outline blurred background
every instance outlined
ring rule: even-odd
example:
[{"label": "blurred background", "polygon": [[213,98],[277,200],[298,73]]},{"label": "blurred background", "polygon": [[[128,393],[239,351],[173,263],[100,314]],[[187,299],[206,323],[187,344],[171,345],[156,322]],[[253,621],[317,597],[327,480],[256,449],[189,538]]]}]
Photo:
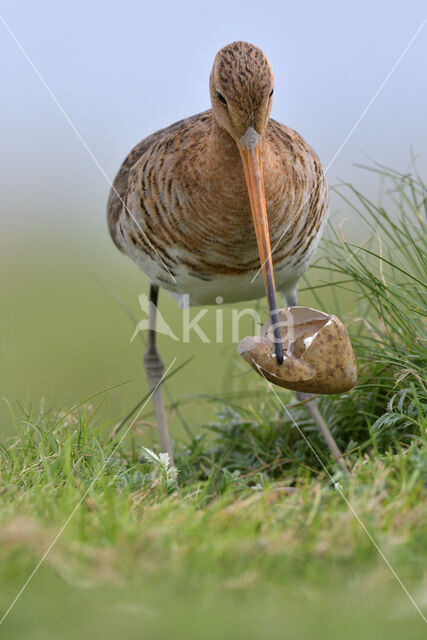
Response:
[{"label": "blurred background", "polygon": [[[339,154],[335,154],[424,19],[425,4],[420,1],[394,2],[253,2],[133,2],[17,2],[3,1],[1,14],[111,181],[124,157],[137,142],[155,130],[209,107],[208,78],[217,49],[238,38],[249,41],[264,49],[275,74],[273,117],[299,131],[317,152],[326,170],[329,184],[350,180],[371,197],[381,197],[378,178],[353,166],[371,159],[406,172],[411,162],[411,144],[421,173],[427,169],[425,111],[427,92],[425,73],[427,29],[421,32]],[[0,338],[0,433],[9,433],[13,422],[10,412],[20,415],[23,407],[37,407],[43,397],[46,406],[70,406],[113,384],[127,383],[109,393],[102,410],[106,420],[114,424],[148,391],[142,364],[143,344],[138,340],[130,341],[134,328],[117,296],[139,321],[144,316],[139,308],[138,294],[147,292],[147,280],[132,262],[117,251],[108,235],[104,213],[110,185],[3,24],[0,23],[0,56],[2,71],[1,131]],[[225,345],[202,344],[196,335],[188,346],[162,337],[160,346],[166,366],[177,356],[176,367],[194,354],[192,362],[172,379],[169,386],[174,399],[187,394],[214,393],[231,388],[230,375],[235,349],[225,319]],[[176,329],[180,321],[175,302],[162,293],[160,310]],[[182,408],[189,423],[206,419],[208,410],[201,400]],[[331,196],[331,225],[347,217],[343,201]],[[345,235],[359,241],[364,231],[351,219],[345,226]],[[200,324],[213,340],[213,312]],[[309,305],[313,300],[303,293],[299,301]],[[177,419],[174,434],[183,435]],[[310,282],[315,284],[315,275],[307,273]]]}]

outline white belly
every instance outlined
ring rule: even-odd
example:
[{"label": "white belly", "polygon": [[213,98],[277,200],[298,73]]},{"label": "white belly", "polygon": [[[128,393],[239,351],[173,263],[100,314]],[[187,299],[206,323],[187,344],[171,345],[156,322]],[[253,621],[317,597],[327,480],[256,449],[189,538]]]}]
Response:
[{"label": "white belly", "polygon": [[[189,306],[206,305],[211,305],[252,300],[266,296],[263,277],[261,270],[248,272],[244,272],[240,275],[228,275],[200,276],[192,274],[182,265],[177,266],[172,275],[159,260],[154,260],[142,255],[135,249],[128,247],[127,253],[149,277],[151,282],[163,288],[177,300],[181,307],[184,303],[184,296],[188,295],[188,302]],[[306,270],[318,240],[312,244],[311,251],[306,256],[296,267],[291,264],[282,264],[274,269],[276,290],[286,298],[295,292],[298,281]],[[217,301],[217,297],[223,299]]]},{"label": "white belly", "polygon": [[[200,280],[186,273],[180,274],[179,281],[179,292],[169,289],[166,285],[162,285],[178,302],[181,307],[184,303],[184,296],[188,295],[188,302],[190,306],[219,304],[253,300],[266,296],[262,272],[256,271],[239,275],[219,275],[209,280]],[[283,295],[285,299],[295,291],[297,283],[305,269],[305,265],[297,274],[294,269],[290,272],[285,270],[276,276],[276,288]]]}]

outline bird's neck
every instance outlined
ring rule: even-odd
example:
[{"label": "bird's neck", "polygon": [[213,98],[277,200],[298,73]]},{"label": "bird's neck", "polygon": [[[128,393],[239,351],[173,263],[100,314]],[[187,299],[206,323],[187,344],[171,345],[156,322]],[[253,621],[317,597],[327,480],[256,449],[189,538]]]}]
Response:
[{"label": "bird's neck", "polygon": [[[229,174],[234,180],[236,172],[244,178],[244,174],[242,162],[237,144],[227,131],[217,123],[214,116],[212,116],[212,124],[207,146],[206,168],[212,174],[219,174],[225,177]],[[263,139],[261,146],[261,153],[264,171],[268,175],[269,166],[273,160],[271,150],[266,139]]]},{"label": "bird's neck", "polygon": [[222,173],[227,170],[227,165],[236,164],[240,167],[241,161],[239,151],[236,143],[226,130],[218,124],[214,116],[212,116],[212,126],[208,142],[207,157],[209,170],[215,172],[219,171]]}]

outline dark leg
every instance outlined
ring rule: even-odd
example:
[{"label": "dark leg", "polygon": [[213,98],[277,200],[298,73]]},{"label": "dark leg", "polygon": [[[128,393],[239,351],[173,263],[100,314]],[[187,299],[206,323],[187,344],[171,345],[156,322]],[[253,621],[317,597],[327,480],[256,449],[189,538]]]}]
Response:
[{"label": "dark leg", "polygon": [[[349,472],[346,462],[331,433],[319,410],[315,399],[313,395],[301,392],[296,392],[296,396],[299,401],[303,403],[313,420],[316,427],[323,437],[332,455],[337,462],[341,470],[347,475]],[[287,298],[287,303],[289,307],[297,305],[297,295],[295,289]]]},{"label": "dark leg", "polygon": [[[164,366],[156,346],[156,316],[159,287],[151,283],[150,288],[149,323],[147,346],[144,358],[144,363],[146,371],[147,379],[150,389],[153,390],[160,382],[164,373]],[[152,397],[162,451],[168,453],[173,464],[173,455],[169,435],[166,416],[163,399],[161,385],[154,392]]]}]

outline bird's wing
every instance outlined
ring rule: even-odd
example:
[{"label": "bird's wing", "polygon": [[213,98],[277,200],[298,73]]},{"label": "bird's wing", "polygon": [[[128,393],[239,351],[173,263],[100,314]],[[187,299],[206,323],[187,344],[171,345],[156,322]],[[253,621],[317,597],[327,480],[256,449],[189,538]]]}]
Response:
[{"label": "bird's wing", "polygon": [[122,250],[116,239],[116,232],[117,224],[124,202],[128,185],[129,176],[133,167],[143,154],[160,141],[164,137],[174,133],[181,128],[186,126],[204,114],[211,111],[208,111],[186,118],[158,131],[145,138],[134,147],[125,158],[114,180],[109,196],[107,207],[107,218],[109,230],[112,238],[117,247]]},{"label": "bird's wing", "polygon": [[[328,209],[328,192],[326,180],[321,163],[317,155],[310,145],[306,142],[298,132],[270,118],[267,134],[273,147],[276,147],[279,157],[284,158],[283,173],[284,179],[295,186],[296,191],[295,196],[296,200],[301,202],[301,210],[306,203],[307,212],[317,231],[319,223],[326,220]],[[282,153],[284,148],[287,153]]]},{"label": "bird's wing", "polygon": [[[326,181],[320,161],[316,153],[312,148],[297,131],[270,118],[267,131],[271,145],[277,149],[280,156],[287,161],[287,165],[285,169],[292,169],[300,173],[301,184],[310,190],[315,190],[320,187],[326,194]],[[285,148],[286,153],[282,153]]]}]

